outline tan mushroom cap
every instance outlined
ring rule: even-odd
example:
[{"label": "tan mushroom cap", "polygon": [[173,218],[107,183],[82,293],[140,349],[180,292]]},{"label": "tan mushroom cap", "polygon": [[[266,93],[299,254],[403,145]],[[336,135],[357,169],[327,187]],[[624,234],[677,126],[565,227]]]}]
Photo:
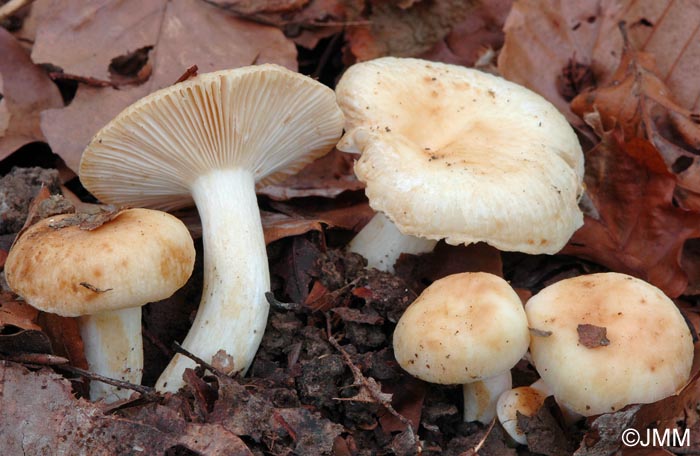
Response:
[{"label": "tan mushroom cap", "polygon": [[[531,327],[540,331],[552,331],[549,337],[533,335],[530,348],[533,361],[542,378],[558,400],[580,414],[588,416],[615,411],[631,403],[651,403],[676,393],[688,380],[693,359],[693,342],[688,326],[674,303],[657,288],[641,280],[620,273],[601,273],[563,280],[544,289],[527,302],[526,311]],[[605,329],[609,344],[589,348],[579,341],[578,325],[592,325]]]},{"label": "tan mushroom cap", "polygon": [[507,371],[512,368],[525,353],[529,343],[529,335],[525,313],[519,297],[506,281],[490,273],[462,273],[452,275],[434,282],[410,305],[400,319],[394,333],[393,343],[395,356],[401,367],[414,376],[428,382],[442,384],[465,384],[489,378]]},{"label": "tan mushroom cap", "polygon": [[190,186],[195,179],[211,170],[229,168],[245,168],[250,170],[259,186],[280,181],[327,152],[334,146],[342,130],[343,116],[336,103],[333,91],[310,78],[273,64],[266,64],[204,74],[153,93],[127,108],[95,135],[82,156],[79,175],[83,185],[102,201],[118,204],[127,204],[168,210],[191,205]]},{"label": "tan mushroom cap", "polygon": [[186,283],[193,270],[195,254],[192,238],[182,221],[166,213],[144,209],[128,209],[118,214],[116,218],[92,231],[82,230],[76,225],[55,229],[50,226],[73,215],[67,214],[47,218],[30,227],[15,243],[8,256],[5,266],[6,279],[11,288],[33,306],[41,310],[65,316],[78,316],[138,306],[167,298]]},{"label": "tan mushroom cap", "polygon": [[565,119],[552,104],[528,89],[495,76],[472,69],[415,59],[386,57],[353,65],[343,76],[336,89],[338,102],[346,117],[346,134],[338,145],[340,150],[363,153],[354,168],[358,178],[367,185],[366,192],[374,209],[385,213],[402,233],[457,244],[484,241],[500,249],[533,253],[555,253],[563,247],[575,230],[582,225],[582,215],[576,204],[582,191],[583,155],[576,135]]}]

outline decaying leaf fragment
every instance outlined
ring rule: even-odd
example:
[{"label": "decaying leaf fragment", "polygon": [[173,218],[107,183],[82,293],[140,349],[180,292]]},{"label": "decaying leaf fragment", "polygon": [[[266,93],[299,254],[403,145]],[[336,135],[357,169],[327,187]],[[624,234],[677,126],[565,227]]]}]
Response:
[{"label": "decaying leaf fragment", "polygon": [[[684,292],[688,284],[688,278],[681,266],[681,256],[685,241],[700,236],[700,213],[680,207],[673,197],[678,188],[693,189],[700,185],[700,167],[691,151],[666,139],[674,116],[685,119],[684,128],[688,132],[680,137],[690,141],[700,128],[695,122],[695,115],[675,103],[668,89],[656,75],[651,56],[634,51],[628,44],[611,84],[580,95],[572,102],[572,109],[585,119],[601,139],[600,143],[586,154],[586,171],[585,182],[588,196],[598,215],[586,217],[584,226],[575,234],[564,252],[590,259],[616,271],[628,273],[644,279],[659,287],[670,296],[675,297]],[[678,168],[679,159],[685,166]]]},{"label": "decaying leaf fragment", "polygon": [[[53,6],[54,13],[40,23],[32,57],[35,62],[57,65],[66,72],[81,76],[92,76],[102,80],[109,79],[115,72],[114,58],[118,59],[121,76],[133,76],[129,83],[140,83],[119,88],[79,86],[76,96],[68,107],[58,110],[47,110],[42,113],[41,127],[54,152],[61,156],[71,169],[77,170],[82,151],[96,132],[128,105],[149,93],[174,83],[187,67],[197,64],[200,74],[216,70],[268,62],[296,68],[296,51],[292,42],[275,28],[238,19],[203,1],[177,0],[131,0],[116,2],[102,0],[85,7],[84,2],[73,0],[57,0]],[[143,68],[150,68],[147,80],[138,75]]]},{"label": "decaying leaf fragment", "polygon": [[589,324],[579,324],[577,328],[579,339],[579,343],[588,348],[593,349],[609,345],[610,341],[607,337],[607,328]]},{"label": "decaying leaf fragment", "polygon": [[63,103],[58,89],[39,66],[33,64],[26,52],[15,38],[8,32],[0,27],[0,96],[0,159],[4,158],[26,144],[36,141],[43,141],[44,137],[39,124],[41,110],[61,107]]}]

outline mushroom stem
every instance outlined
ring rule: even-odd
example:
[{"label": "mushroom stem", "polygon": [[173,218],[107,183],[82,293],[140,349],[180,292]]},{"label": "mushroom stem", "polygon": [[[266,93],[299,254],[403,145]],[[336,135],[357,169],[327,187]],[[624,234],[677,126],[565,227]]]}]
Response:
[{"label": "mushroom stem", "polygon": [[384,271],[393,272],[395,263],[402,253],[417,254],[431,252],[438,241],[402,234],[388,217],[379,211],[366,226],[353,238],[348,247],[349,251],[361,255],[368,260],[368,266]]},{"label": "mushroom stem", "polygon": [[[141,306],[131,308],[111,311],[106,311],[80,317],[80,331],[84,346],[84,350],[90,371],[108,377],[140,385],[143,371],[143,352],[141,330]],[[131,395],[132,391],[123,389],[97,381],[92,381],[90,387],[90,397],[92,401],[103,400],[108,403],[127,398]]]},{"label": "mushroom stem", "polygon": [[[267,320],[269,306],[264,295],[270,288],[266,248],[255,191],[254,173],[240,168],[213,171],[196,179],[192,185],[192,194],[202,222],[204,246],[204,283],[202,297],[197,315],[189,332],[182,345],[185,349],[209,363],[220,349],[232,358],[234,369],[244,374],[249,367],[261,341]],[[184,383],[182,378],[185,368],[195,368],[195,361],[177,353],[158,380],[156,387],[160,392],[177,391]]]},{"label": "mushroom stem", "polygon": [[496,407],[499,396],[504,392],[512,389],[512,378],[509,370],[501,374],[479,381],[463,385],[464,409],[464,422],[478,421],[485,424],[490,423],[496,416]]}]

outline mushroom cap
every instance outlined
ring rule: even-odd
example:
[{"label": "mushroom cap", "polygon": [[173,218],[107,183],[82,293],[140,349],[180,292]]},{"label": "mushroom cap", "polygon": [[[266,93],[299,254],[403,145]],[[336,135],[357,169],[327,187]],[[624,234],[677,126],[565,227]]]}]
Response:
[{"label": "mushroom cap", "polygon": [[[657,288],[639,279],[619,273],[599,273],[560,281],[544,289],[527,302],[526,311],[531,327],[541,331],[552,331],[550,336],[532,335],[530,348],[533,361],[540,375],[557,400],[584,416],[611,412],[633,403],[651,403],[673,394],[685,385],[690,375],[694,348],[690,330],[675,304]],[[580,340],[579,325],[591,325],[605,329],[609,345],[598,345]],[[594,341],[602,338],[598,335],[594,335]]]},{"label": "mushroom cap", "polygon": [[583,156],[577,137],[566,120],[553,105],[534,92],[496,76],[468,68],[416,59],[387,57],[356,64],[347,70],[336,87],[338,102],[346,117],[345,135],[337,147],[342,151],[363,153],[355,165],[355,173],[366,185],[366,193],[373,208],[386,214],[402,233],[457,244],[484,241],[502,250],[536,253],[554,253],[560,250],[583,221],[577,202],[582,192]]},{"label": "mushroom cap", "polygon": [[545,402],[547,395],[535,388],[528,386],[522,386],[506,391],[498,398],[497,405],[497,414],[499,421],[508,434],[517,442],[526,446],[527,442],[525,433],[518,426],[517,413],[530,417],[536,414]]},{"label": "mushroom cap", "polygon": [[65,316],[77,316],[138,306],[167,298],[186,283],[193,270],[195,251],[192,239],[185,225],[178,219],[164,212],[142,209],[128,209],[119,213],[114,219],[91,231],[81,230],[77,224],[56,229],[51,226],[74,215],[66,214],[44,219],[27,229],[12,247],[5,264],[6,279],[11,288],[33,306],[41,310]]},{"label": "mushroom cap", "polygon": [[273,64],[265,64],[204,74],[155,92],[132,104],[98,132],[84,151],[80,165],[80,176],[82,184],[102,201],[168,210],[191,205],[190,186],[197,177],[216,169],[229,168],[246,168],[252,172],[257,183],[262,186],[280,181],[327,152],[334,146],[342,131],[343,117],[331,89],[310,78]]},{"label": "mushroom cap", "polygon": [[465,384],[489,378],[507,371],[515,365],[527,351],[529,335],[525,313],[519,297],[506,281],[496,275],[480,272],[454,274],[434,282],[410,305],[400,319],[394,332],[393,345],[396,358],[401,367],[414,376],[428,382],[443,384]]}]

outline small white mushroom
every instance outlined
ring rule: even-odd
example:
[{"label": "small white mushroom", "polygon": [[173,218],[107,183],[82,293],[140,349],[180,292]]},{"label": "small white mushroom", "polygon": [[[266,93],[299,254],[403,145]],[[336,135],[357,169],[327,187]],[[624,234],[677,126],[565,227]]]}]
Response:
[{"label": "small white mushroom", "polygon": [[496,275],[485,273],[463,273],[452,275],[434,282],[408,307],[398,322],[394,333],[393,344],[395,356],[400,366],[412,375],[428,382],[442,384],[463,384],[465,403],[465,421],[490,422],[496,415],[496,401],[502,392],[511,388],[510,369],[523,357],[529,343],[529,333],[524,310],[519,297],[506,281]]},{"label": "small white mushroom", "polygon": [[345,115],[345,135],[337,146],[341,151],[362,153],[355,166],[355,173],[366,186],[366,194],[379,220],[371,222],[350,244],[350,250],[367,257],[370,266],[390,271],[401,252],[416,253],[431,251],[438,239],[454,245],[483,241],[501,250],[553,254],[562,248],[583,220],[577,203],[582,191],[583,155],[576,135],[566,120],[553,105],[532,91],[496,76],[468,68],[416,59],[387,57],[351,65],[339,82],[336,89],[338,102]]},{"label": "small white mushroom", "polygon": [[518,413],[525,416],[530,417],[534,415],[544,403],[547,395],[529,385],[508,390],[502,393],[497,402],[497,414],[499,421],[504,429],[511,438],[522,445],[527,445],[527,439],[525,433],[518,427],[517,417]]}]

